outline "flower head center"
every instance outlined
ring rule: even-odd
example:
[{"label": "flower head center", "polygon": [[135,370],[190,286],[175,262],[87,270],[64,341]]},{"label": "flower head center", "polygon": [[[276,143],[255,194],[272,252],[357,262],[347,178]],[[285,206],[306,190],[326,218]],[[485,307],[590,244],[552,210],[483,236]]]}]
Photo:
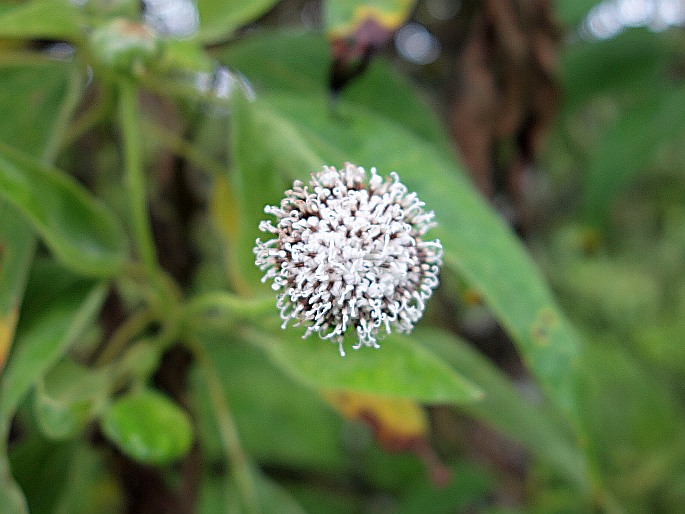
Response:
[{"label": "flower head center", "polygon": [[308,187],[297,181],[278,207],[267,207],[265,211],[278,217],[277,227],[266,221],[260,225],[261,230],[275,234],[276,238],[264,243],[257,241],[256,262],[266,273],[263,280],[273,279],[273,288],[280,291],[278,303],[285,326],[290,320],[307,326],[305,337],[314,332],[323,338],[337,341],[343,354],[342,339],[349,326],[354,326],[358,335],[358,345],[377,346],[376,337],[382,327],[389,333],[393,327],[400,332],[408,332],[421,316],[427,299],[436,285],[442,253],[439,241],[423,242],[423,235],[432,225],[433,213],[426,213],[416,195],[408,193],[395,173],[383,180],[373,168],[367,182],[365,169],[347,163],[341,171],[329,166],[313,176]]}]

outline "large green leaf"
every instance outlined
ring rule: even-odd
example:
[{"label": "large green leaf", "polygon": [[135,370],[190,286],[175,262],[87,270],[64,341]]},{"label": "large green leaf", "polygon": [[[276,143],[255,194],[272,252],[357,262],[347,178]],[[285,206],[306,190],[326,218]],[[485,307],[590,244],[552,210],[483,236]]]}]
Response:
[{"label": "large green leaf", "polygon": [[494,488],[493,477],[487,472],[476,465],[459,462],[449,466],[451,473],[451,480],[443,486],[438,486],[425,475],[416,480],[406,488],[406,493],[399,503],[398,508],[394,511],[398,514],[414,514],[420,512],[424,514],[448,514],[456,512],[468,512],[472,510],[477,510],[487,496],[492,494]]},{"label": "large green leaf", "polygon": [[[209,475],[203,478],[200,489],[197,510],[198,514],[224,514],[228,512],[233,512],[237,513],[255,509],[248,509],[241,504],[237,486],[234,480],[227,482],[225,477]],[[259,471],[254,471],[251,476],[256,489],[256,510],[262,514],[305,514],[305,512],[289,494],[286,490]]]},{"label": "large green leaf", "polygon": [[425,403],[449,403],[458,404],[471,403],[480,399],[482,394],[479,388],[451,369],[432,352],[414,343],[411,338],[397,335],[388,336],[382,341],[380,349],[363,348],[357,351],[350,350],[343,359],[337,351],[337,347],[314,336],[304,341],[296,329],[288,329],[275,336],[252,330],[245,331],[244,337],[263,348],[275,363],[299,382],[317,389],[330,389],[364,393],[397,398],[409,398]]},{"label": "large green leaf", "polygon": [[46,61],[24,66],[16,64],[0,65],[0,80],[4,86],[0,89],[0,109],[4,114],[0,122],[0,140],[38,158],[43,157],[46,147],[51,145],[54,139],[60,139],[63,126],[58,126],[66,100],[73,86],[72,77],[75,68],[73,64],[57,61]]},{"label": "large green leaf", "polygon": [[[229,47],[217,56],[221,62],[241,71],[249,78],[257,90],[280,90],[297,93],[304,96],[312,95],[321,96],[328,94],[328,75],[330,71],[330,54],[326,40],[320,34],[280,31],[245,39]],[[446,154],[450,154],[450,146],[444,130],[427,104],[418,97],[408,81],[396,72],[384,61],[374,60],[364,74],[345,87],[342,94],[343,98],[404,125],[423,138],[435,142],[441,142]]]},{"label": "large green leaf", "polygon": [[22,491],[16,483],[11,473],[9,462],[5,453],[6,449],[2,448],[4,454],[0,454],[0,502],[6,514],[25,514],[29,511],[26,503],[26,499]]},{"label": "large green leaf", "polygon": [[4,201],[0,199],[0,218],[2,222],[0,226],[0,372],[4,366],[14,335],[14,331],[19,312],[19,308],[23,295],[25,283],[35,244],[35,238],[32,231],[26,222]]},{"label": "large green leaf", "polygon": [[[11,347],[25,284],[35,245],[35,237],[31,229],[19,214],[2,200],[0,200],[0,262],[0,377]],[[26,511],[25,500],[21,492],[14,482],[10,473],[5,452],[5,430],[0,430],[0,499],[0,503],[8,514],[16,514]]]},{"label": "large green leaf", "polygon": [[[30,432],[22,437],[11,449],[10,456],[14,473],[18,482],[26,493],[29,512],[33,514],[120,514],[125,511],[123,491],[113,469],[106,462],[107,454],[92,446],[85,441],[57,442],[41,438],[38,433]],[[1,504],[3,514],[8,513],[5,504]]]},{"label": "large green leaf", "polygon": [[34,0],[9,6],[0,7],[0,38],[50,39],[68,39],[75,40],[82,37],[80,23],[80,14],[74,3],[67,0]]},{"label": "large green leaf", "polygon": [[198,32],[194,37],[205,43],[215,43],[228,39],[240,27],[254,21],[269,10],[272,6],[276,4],[278,0],[254,0],[247,2],[243,0],[197,0],[200,24]]},{"label": "large green leaf", "polygon": [[125,453],[140,462],[159,465],[166,464],[178,459],[187,453],[193,443],[193,430],[188,414],[165,396],[153,390],[129,393],[118,399],[103,415],[101,422],[103,433]]},{"label": "large green leaf", "polygon": [[58,502],[60,494],[67,484],[68,478],[66,471],[68,467],[71,454],[70,443],[56,443],[42,438],[37,434],[31,432],[11,447],[10,460],[13,474],[25,495],[27,504],[22,511],[14,511],[6,508],[6,504],[2,503],[2,511],[11,513],[52,514]]},{"label": "large green leaf", "polygon": [[[0,90],[0,109],[4,114],[0,120],[0,140],[21,148],[28,152],[42,155],[59,134],[56,125],[68,96],[72,67],[61,63],[47,61],[40,64],[25,67],[8,65],[0,67],[0,81],[4,85]],[[35,244],[35,234],[31,227],[15,208],[11,206],[4,200],[0,200],[0,217],[3,221],[0,227],[0,370],[3,366],[14,334],[14,328],[23,294],[26,273],[31,261]],[[30,104],[32,109],[25,108]]]},{"label": "large green leaf", "polygon": [[[429,209],[435,211],[438,227],[433,233],[440,237],[444,247],[446,264],[460,274],[479,292],[516,343],[524,360],[538,379],[554,405],[576,424],[580,419],[577,402],[579,341],[557,306],[539,271],[513,233],[466,180],[465,175],[442,148],[442,142],[427,139],[410,125],[406,127],[394,117],[347,99],[340,99],[333,113],[330,108],[323,84],[319,94],[300,95],[296,88],[284,95],[282,82],[278,91],[265,93],[255,102],[245,105],[243,114],[233,120],[238,125],[247,124],[247,120],[260,119],[268,126],[271,121],[279,127],[278,136],[287,140],[264,137],[262,132],[247,128],[242,152],[249,148],[249,140],[266,166],[289,161],[282,154],[284,148],[307,155],[313,153],[326,163],[341,166],[344,159],[366,167],[376,166],[383,175],[395,170],[411,190],[416,191]],[[293,336],[287,335],[284,345],[267,347],[278,362],[284,363],[289,353],[307,361],[307,352],[335,355],[333,348],[317,341],[289,341]],[[342,373],[340,362],[319,360],[313,376]],[[297,176],[302,180],[318,169],[305,163],[317,160],[300,156],[292,161],[302,168]],[[353,359],[376,359],[375,353],[391,352],[392,343],[386,343],[379,352],[360,351]],[[273,198],[261,200],[254,196],[252,209],[259,209]],[[260,69],[260,73],[266,86],[268,70]],[[390,80],[385,86],[391,92],[396,85]],[[323,74],[317,72],[309,79],[314,81]],[[282,168],[271,168],[270,173],[275,173]],[[289,359],[287,366],[298,366]],[[236,159],[249,158],[241,156],[237,151]],[[321,380],[331,382],[330,376]]]},{"label": "large green leaf", "polygon": [[222,50],[216,57],[222,63],[243,73],[252,83],[258,91],[264,89],[272,90],[279,89],[306,94],[312,93],[321,94],[325,88],[330,58],[328,48],[322,36],[308,33],[280,31],[265,33],[257,37],[245,38]]},{"label": "large green leaf", "polygon": [[[32,154],[49,157],[55,143],[61,137],[60,120],[74,107],[64,100],[70,97],[70,78],[73,67],[60,62],[46,61],[42,63],[25,67],[9,65],[0,67],[0,110],[3,114],[0,120],[0,140],[19,147]],[[25,284],[35,245],[35,233],[21,214],[4,200],[0,199],[0,295],[0,370],[2,370],[14,336],[15,323],[18,317]],[[8,417],[1,423],[3,428],[0,432],[0,504],[8,514],[27,511],[25,498],[12,478],[5,451]],[[34,8],[23,3],[21,7],[7,6],[0,10],[4,14],[10,9],[22,9],[25,17]],[[21,22],[15,18],[16,25],[2,24],[1,30],[21,30]],[[25,22],[34,25],[43,21],[24,17]]]},{"label": "large green leaf", "polygon": [[127,252],[125,235],[118,221],[109,210],[72,179],[58,171],[45,166],[28,156],[0,142],[0,195],[15,207],[25,216],[54,252],[63,262],[79,272],[96,275],[111,275],[117,273],[124,264]]},{"label": "large green leaf", "polygon": [[655,83],[655,79],[662,79],[669,63],[675,60],[677,48],[673,42],[659,34],[643,29],[634,29],[625,32],[616,37],[602,41],[581,41],[567,46],[562,52],[560,68],[564,94],[564,108],[568,110],[580,107],[583,102],[599,94],[625,91],[638,84],[646,84],[658,88],[663,87],[663,81]]},{"label": "large green leaf", "polygon": [[[255,116],[262,119],[278,119],[280,123],[288,122],[292,135],[299,135],[297,145],[305,143],[324,157],[326,162],[337,164],[340,154],[359,165],[377,166],[382,174],[396,170],[404,182],[435,212],[439,227],[435,232],[443,241],[447,265],[452,266],[477,288],[518,344],[524,358],[563,411],[575,418],[577,338],[559,311],[539,272],[512,233],[466,181],[456,166],[430,144],[402,127],[353,104],[340,102],[337,116],[330,115],[324,99],[272,95],[269,100],[250,104]],[[253,134],[264,151],[277,152],[275,145],[284,146],[284,141],[260,140],[259,134]],[[300,177],[305,179],[311,168],[302,170]]]},{"label": "large green leaf", "polygon": [[43,377],[37,382],[34,404],[34,412],[38,423],[44,435],[56,439],[63,439],[75,437],[103,408],[107,402],[111,384],[114,378],[111,368],[105,367],[94,370],[90,370],[68,359],[64,359],[54,367]]},{"label": "large green leaf", "polygon": [[0,425],[7,427],[11,416],[21,400],[35,383],[66,351],[77,339],[89,325],[98,311],[104,299],[106,288],[102,285],[93,287],[89,282],[76,281],[66,289],[42,304],[40,310],[36,309],[27,321],[22,317],[17,336],[17,341],[4,372],[0,378]]},{"label": "large green leaf", "polygon": [[[201,334],[200,339],[209,357],[219,371],[219,378],[243,445],[248,453],[261,464],[320,470],[326,472],[340,471],[345,458],[342,446],[342,420],[317,394],[295,382],[264,358],[263,352],[249,344],[217,334]],[[202,369],[196,368],[191,375],[191,384],[194,406],[198,413],[201,448],[209,459],[219,458],[222,453],[215,420],[216,414],[212,407]]]},{"label": "large green leaf", "polygon": [[12,417],[19,403],[33,385],[59,358],[82,333],[92,320],[104,300],[105,289],[100,286],[94,288],[89,284],[77,282],[70,287],[60,290],[61,294],[36,301],[42,307],[25,322],[23,315],[18,332],[17,341],[4,372],[0,377],[0,497],[4,511],[14,514],[26,512],[25,500],[12,479],[6,457],[6,444]]},{"label": "large green leaf", "polygon": [[684,421],[681,406],[663,376],[655,374],[634,360],[625,350],[625,340],[610,335],[609,338],[595,337],[596,344],[584,356],[583,367],[588,378],[582,392],[582,403],[591,441],[607,485],[625,506],[627,512],[673,511],[674,487],[680,489],[681,484],[675,485],[674,477],[685,468],[685,452]]}]

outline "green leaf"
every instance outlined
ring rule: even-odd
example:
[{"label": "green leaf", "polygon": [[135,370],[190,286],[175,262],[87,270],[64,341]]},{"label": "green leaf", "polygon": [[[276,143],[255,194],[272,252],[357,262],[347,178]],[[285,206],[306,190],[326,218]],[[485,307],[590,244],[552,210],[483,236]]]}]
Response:
[{"label": "green leaf", "polygon": [[669,63],[675,60],[677,47],[662,35],[643,29],[632,29],[608,40],[580,42],[566,46],[561,56],[561,76],[564,87],[564,110],[570,111],[581,106],[586,101],[596,95],[610,92],[623,91],[640,84],[646,84],[647,89],[665,87],[663,78]]},{"label": "green leaf", "polygon": [[[4,113],[0,121],[0,140],[22,148],[32,154],[49,156],[50,148],[61,135],[58,125],[65,113],[64,100],[69,97],[70,78],[73,67],[60,62],[46,62],[26,67],[8,65],[0,68],[0,112]],[[31,262],[36,239],[33,231],[20,214],[4,200],[0,199],[0,296],[0,375],[12,342],[29,266]],[[12,478],[6,453],[6,438],[11,412],[4,420],[0,420],[0,505],[7,514],[25,513],[28,509],[24,495]],[[15,9],[15,14],[21,10],[25,22],[34,25],[43,21],[27,17],[32,7],[24,5],[0,7],[0,18],[10,10]],[[15,19],[16,25],[0,22],[0,31],[21,29],[21,20]]]},{"label": "green leaf", "polygon": [[[57,443],[42,439],[37,433],[30,432],[11,447],[10,458],[11,466],[17,482],[25,493],[27,505],[25,510],[19,512],[29,512],[33,514],[52,514],[59,501],[60,494],[68,482],[67,472],[72,454],[73,445],[69,443]],[[2,504],[3,514],[5,511],[5,504]]]},{"label": "green leaf", "polygon": [[11,354],[7,367],[0,377],[0,498],[4,510],[11,514],[27,512],[24,498],[12,479],[6,456],[6,446],[11,420],[19,403],[33,385],[59,358],[82,333],[94,317],[104,300],[105,288],[101,286],[84,288],[84,283],[77,283],[73,287],[63,291],[59,297],[51,298],[31,319],[30,323],[25,322],[23,314],[21,321],[14,350]]},{"label": "green leaf", "polygon": [[392,32],[400,27],[408,18],[415,4],[415,0],[327,0],[324,4],[324,22],[327,33],[342,37],[349,36],[359,28],[368,19],[372,20],[379,26]]},{"label": "green leaf", "polygon": [[[240,504],[240,496],[233,480],[227,484],[225,477],[204,476],[200,488],[197,512],[201,514],[224,514],[228,512],[245,512],[245,507]],[[256,490],[258,509],[261,514],[304,514],[305,512],[290,495],[285,489],[262,473],[255,470],[252,475]]]},{"label": "green leaf", "polygon": [[198,33],[194,37],[204,43],[217,43],[229,39],[238,28],[259,18],[276,4],[278,0],[252,0],[248,2],[241,0],[197,0],[200,25]]},{"label": "green leaf", "polygon": [[591,8],[600,3],[601,0],[556,0],[554,3],[557,17],[566,25],[570,27],[573,27],[579,24],[583,20],[590,10]]},{"label": "green leaf", "polygon": [[[198,334],[209,357],[220,372],[219,378],[243,445],[247,453],[262,464],[329,472],[340,471],[345,459],[342,444],[342,420],[321,398],[318,394],[294,381],[266,359],[262,351],[242,341],[226,340],[226,335],[218,334]],[[220,443],[215,419],[216,415],[210,402],[205,379],[201,369],[196,368],[191,375],[191,387],[194,410],[198,413],[201,448],[208,458],[220,458],[223,453]],[[316,430],[311,430],[312,423],[316,425]]]},{"label": "green leaf", "polygon": [[108,399],[109,387],[112,377],[107,368],[91,371],[70,360],[66,359],[57,365],[43,378],[37,383],[34,407],[37,421],[41,429],[46,436],[55,439],[62,439],[74,437],[101,411]]},{"label": "green leaf", "polygon": [[[303,96],[314,95],[321,98],[328,95],[328,76],[330,72],[331,60],[327,40],[320,34],[285,31],[279,31],[241,40],[216,56],[224,64],[240,71],[247,76],[257,89],[280,90],[297,93]],[[425,102],[420,98],[407,80],[396,72],[384,61],[374,60],[364,74],[345,87],[341,97],[402,124],[422,138],[435,142],[441,142],[447,155],[452,155],[450,142],[437,118]]]},{"label": "green leaf", "polygon": [[320,35],[290,31],[277,31],[263,34],[258,37],[246,38],[235,43],[218,53],[217,58],[222,64],[238,70],[251,80],[257,90],[267,88],[272,91],[278,89],[306,94],[325,94],[327,77],[330,61],[330,54],[325,39]]},{"label": "green leaf", "polygon": [[[12,446],[10,458],[17,480],[26,494],[30,514],[119,514],[125,511],[122,490],[114,471],[106,462],[106,453],[86,443],[74,443],[56,442],[44,439],[34,431],[25,432],[28,427],[24,426],[24,436]],[[2,514],[7,512],[3,503]]]},{"label": "green leaf", "polygon": [[[340,102],[337,116],[330,115],[323,100],[274,95],[267,102],[254,102],[253,109],[264,109],[263,117],[275,116],[290,122],[292,134],[299,134],[299,145],[307,143],[323,155],[329,154],[328,162],[333,164],[341,153],[354,163],[366,167],[377,166],[382,175],[396,170],[404,183],[426,203],[428,209],[434,210],[439,225],[435,232],[443,243],[447,265],[452,267],[476,287],[517,343],[525,360],[563,411],[575,420],[578,342],[575,335],[559,311],[539,271],[511,231],[482,199],[456,166],[434,147],[398,125],[354,105]],[[332,141],[335,145],[332,151],[326,149]],[[303,170],[300,178],[305,178],[308,170]]]},{"label": "green leaf", "polygon": [[23,297],[25,284],[35,245],[35,236],[30,228],[17,212],[2,200],[0,200],[0,218],[2,222],[0,226],[0,371],[2,370],[11,346],[18,317],[20,304]]},{"label": "green leaf", "polygon": [[584,356],[583,368],[588,378],[582,392],[583,413],[590,428],[589,439],[595,452],[607,485],[630,511],[641,512],[652,510],[655,502],[666,498],[665,492],[672,488],[671,480],[674,474],[681,472],[685,463],[685,444],[682,428],[685,424],[680,406],[671,386],[667,385],[666,377],[649,370],[633,359],[625,349],[625,338],[610,336],[606,338],[595,337],[595,343]]},{"label": "green leaf", "polygon": [[[27,67],[12,66],[0,67],[0,82],[4,85],[0,92],[0,111],[4,113],[0,123],[0,140],[22,148],[31,153],[42,154],[55,131],[55,122],[58,118],[68,90],[71,67],[62,63],[46,62],[39,65]],[[25,281],[35,245],[35,235],[30,226],[18,212],[4,200],[0,198],[0,218],[2,222],[0,229],[0,370],[3,368],[12,340],[24,289]],[[32,109],[25,108],[30,104]]]},{"label": "green leaf", "polygon": [[440,358],[408,337],[389,334],[382,342],[380,349],[363,348],[357,351],[350,350],[345,357],[341,357],[336,346],[315,337],[303,340],[296,329],[288,329],[276,336],[246,329],[244,335],[249,341],[258,345],[265,351],[275,364],[301,383],[317,389],[331,389],[410,399],[432,404],[445,403],[459,404],[470,403],[481,399],[482,393],[479,388],[448,367]]},{"label": "green leaf", "polygon": [[8,428],[10,419],[19,403],[35,383],[67,350],[83,333],[93,320],[104,300],[106,289],[102,284],[94,287],[89,283],[78,282],[48,302],[25,323],[22,315],[16,343],[5,370],[0,379],[0,427]]},{"label": "green leaf", "polygon": [[56,61],[45,61],[26,66],[10,65],[0,66],[0,82],[4,85],[0,91],[0,111],[4,113],[0,122],[0,140],[31,155],[43,156],[46,148],[56,138],[60,137],[61,131],[58,125],[65,100],[69,95],[74,65]]},{"label": "green leaf", "polygon": [[3,448],[0,454],[0,502],[6,514],[24,514],[28,513],[28,507],[23,492],[15,482],[11,474],[9,467],[9,463],[5,454],[5,449]]},{"label": "green leaf", "polygon": [[397,514],[414,514],[420,512],[424,514],[448,514],[456,512],[468,512],[472,510],[478,510],[478,506],[494,491],[494,478],[483,469],[464,462],[459,462],[450,466],[451,478],[445,486],[436,486],[427,476],[423,476],[407,487],[405,496],[400,499],[398,508],[394,510]]},{"label": "green leaf", "polygon": [[419,138],[432,144],[448,158],[454,157],[453,146],[444,128],[429,105],[418,96],[415,90],[405,78],[393,70],[387,62],[375,59],[362,76],[345,86],[342,98],[402,126]]},{"label": "green leaf", "polygon": [[101,426],[104,434],[126,454],[143,463],[162,465],[175,461],[187,453],[193,443],[193,429],[188,415],[167,397],[155,391],[149,390],[125,395],[116,401],[104,414],[101,420]]},{"label": "green leaf", "polygon": [[0,38],[43,39],[56,39],[77,40],[81,38],[81,26],[80,14],[74,3],[67,0],[34,0],[14,5],[0,7]]},{"label": "green leaf", "polygon": [[[425,135],[387,115],[344,98],[337,103],[335,111],[331,110],[325,94],[300,94],[296,88],[285,95],[282,82],[277,92],[264,93],[250,105],[251,117],[263,120],[275,119],[281,129],[277,135],[288,140],[273,141],[273,137],[264,138],[257,130],[247,131],[243,147],[253,147],[266,168],[284,162],[282,151],[289,149],[288,159],[299,164],[298,179],[307,179],[309,174],[319,169],[309,155],[313,153],[327,164],[342,166],[344,159],[365,167],[375,166],[384,175],[395,170],[411,192],[415,190],[428,209],[435,211],[438,226],[433,232],[443,242],[446,264],[460,274],[478,291],[515,342],[523,358],[555,405],[577,427],[580,419],[577,392],[580,373],[578,367],[580,341],[559,310],[540,272],[510,229],[484,201],[465,177],[464,173],[445,152],[440,141],[427,140]],[[291,341],[282,346],[275,344],[267,350],[281,359],[287,358],[279,353],[295,351],[298,358],[307,358],[306,352],[329,352],[328,359],[335,356],[330,347],[300,341],[298,347]],[[338,373],[340,365],[331,363],[332,368],[313,365],[313,376]],[[252,199],[257,210],[273,199],[254,195]],[[386,343],[380,352],[357,352],[369,358],[369,354],[382,353],[391,345]],[[298,363],[288,358],[288,365],[297,370]],[[395,82],[386,83],[387,91],[393,91]],[[244,117],[233,120],[239,125],[246,122]],[[308,79],[314,81],[321,77],[318,73]],[[283,168],[271,168],[271,174]],[[301,50],[307,56],[311,50]]]},{"label": "green leaf", "polygon": [[[52,514],[119,514],[125,511],[125,498],[123,488],[111,465],[107,460],[107,454],[98,448],[83,443],[74,446],[65,463],[54,463],[59,472],[63,474],[67,470],[65,487],[60,491],[58,507]],[[34,510],[31,514],[38,514]]]},{"label": "green leaf", "polygon": [[642,101],[640,105],[624,111],[612,126],[608,128],[598,143],[590,158],[590,163],[585,177],[583,198],[584,202],[583,209],[587,221],[600,227],[605,225],[615,198],[640,171],[644,171],[666,144],[679,140],[685,130],[685,86],[675,89],[667,89],[651,90],[649,96]]},{"label": "green leaf", "polygon": [[20,211],[29,221],[55,254],[66,264],[81,273],[104,276],[116,274],[124,264],[127,252],[125,235],[118,221],[106,207],[93,197],[81,186],[65,175],[40,163],[0,142],[0,195]]},{"label": "green leaf", "polygon": [[448,332],[434,329],[417,329],[414,339],[450,364],[459,373],[483,389],[484,396],[482,401],[462,406],[461,409],[497,429],[524,446],[535,456],[551,464],[584,490],[588,487],[583,458],[571,441],[571,437],[550,413],[524,399],[521,394],[497,368],[471,346]]}]

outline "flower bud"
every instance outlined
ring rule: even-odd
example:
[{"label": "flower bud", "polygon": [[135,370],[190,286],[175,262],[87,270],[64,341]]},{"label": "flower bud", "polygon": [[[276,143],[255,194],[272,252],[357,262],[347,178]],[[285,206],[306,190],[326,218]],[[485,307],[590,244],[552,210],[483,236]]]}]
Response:
[{"label": "flower bud", "polygon": [[141,67],[145,68],[158,58],[160,51],[160,39],[154,31],[145,25],[122,18],[118,18],[94,30],[90,38],[91,51],[97,62],[115,71],[130,73],[136,73]]}]

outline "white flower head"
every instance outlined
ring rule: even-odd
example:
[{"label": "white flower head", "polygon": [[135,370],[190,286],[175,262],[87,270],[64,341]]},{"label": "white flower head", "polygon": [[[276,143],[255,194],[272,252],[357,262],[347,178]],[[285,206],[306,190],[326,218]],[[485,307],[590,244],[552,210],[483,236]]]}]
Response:
[{"label": "white flower head", "polygon": [[265,213],[276,216],[276,225],[263,220],[258,228],[275,236],[269,241],[256,240],[256,265],[266,272],[262,281],[273,280],[273,290],[280,291],[277,302],[284,329],[292,319],[294,326],[306,325],[305,338],[315,332],[322,338],[337,342],[343,356],[343,337],[349,327],[354,327],[358,340],[354,347],[371,346],[378,348],[377,339],[380,330],[408,333],[422,316],[426,302],[439,282],[438,276],[442,260],[442,246],[438,240],[424,241],[424,234],[434,225],[432,212],[427,212],[415,193],[409,193],[395,172],[384,179],[372,167],[368,176],[365,169],[346,162],[341,170],[328,166],[312,175],[308,186],[297,180],[278,206],[266,206]]}]

